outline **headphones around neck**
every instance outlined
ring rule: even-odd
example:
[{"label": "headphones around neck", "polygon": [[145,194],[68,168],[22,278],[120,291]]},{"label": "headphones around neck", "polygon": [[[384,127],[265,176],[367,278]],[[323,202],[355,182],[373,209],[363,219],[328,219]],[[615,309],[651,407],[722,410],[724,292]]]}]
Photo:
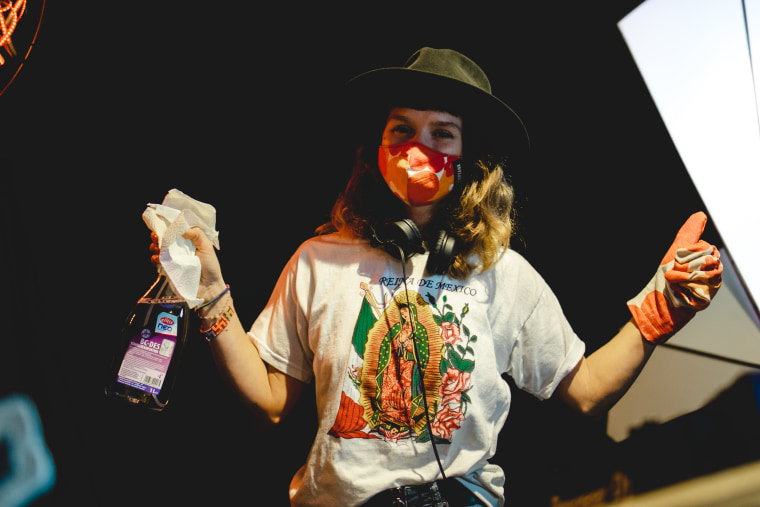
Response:
[{"label": "headphones around neck", "polygon": [[[421,231],[411,219],[406,218],[400,220],[387,222],[378,227],[371,227],[371,243],[373,247],[381,247],[392,256],[403,261],[415,254],[423,254],[425,251]],[[434,245],[431,245],[429,256],[426,266],[427,271],[432,274],[444,274],[448,271],[456,256],[456,239],[445,230],[441,230],[438,234]]]},{"label": "headphones around neck", "polygon": [[[376,247],[381,247],[388,253],[402,262],[403,284],[407,302],[410,301],[407,286],[406,259],[416,253],[423,254],[425,251],[421,234],[416,224],[409,218],[391,222],[387,222],[376,228],[370,225],[371,237],[371,246]],[[440,230],[435,246],[431,248],[426,266],[427,271],[432,274],[446,274],[455,257],[455,239],[444,230]],[[432,434],[431,420],[429,411],[424,378],[426,369],[420,367],[418,381],[423,401],[428,432]],[[418,343],[419,337],[414,330],[416,326],[412,326],[412,339],[415,359],[418,365],[422,365]],[[433,449],[442,476],[445,480],[446,475],[440,459],[434,438],[432,441]]]}]

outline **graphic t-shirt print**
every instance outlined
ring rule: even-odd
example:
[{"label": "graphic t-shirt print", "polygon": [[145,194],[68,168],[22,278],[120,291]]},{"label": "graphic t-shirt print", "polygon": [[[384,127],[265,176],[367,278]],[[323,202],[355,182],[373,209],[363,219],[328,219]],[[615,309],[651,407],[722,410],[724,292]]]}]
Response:
[{"label": "graphic t-shirt print", "polygon": [[433,439],[446,444],[465,419],[470,400],[467,394],[475,364],[473,346],[477,340],[464,323],[469,306],[455,310],[444,294],[441,298],[441,308],[432,293],[423,294],[398,286],[383,298],[376,298],[368,286],[361,283],[363,301],[352,339],[352,353],[343,387],[340,407],[330,435],[340,438],[373,438],[396,442],[400,439],[414,439],[423,443],[430,440],[425,409],[427,405]]}]

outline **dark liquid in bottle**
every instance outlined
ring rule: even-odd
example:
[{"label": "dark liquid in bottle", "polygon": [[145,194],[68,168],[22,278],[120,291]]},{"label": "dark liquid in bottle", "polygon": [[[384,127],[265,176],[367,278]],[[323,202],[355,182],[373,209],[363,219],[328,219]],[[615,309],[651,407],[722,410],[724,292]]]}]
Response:
[{"label": "dark liquid in bottle", "polygon": [[[168,290],[166,278],[161,277],[137,304],[125,323],[120,343],[115,358],[106,392],[108,396],[122,399],[130,403],[159,411],[167,405],[176,378],[181,355],[185,345],[188,328],[188,306],[182,298],[167,294]],[[158,297],[152,297],[155,293]]]}]

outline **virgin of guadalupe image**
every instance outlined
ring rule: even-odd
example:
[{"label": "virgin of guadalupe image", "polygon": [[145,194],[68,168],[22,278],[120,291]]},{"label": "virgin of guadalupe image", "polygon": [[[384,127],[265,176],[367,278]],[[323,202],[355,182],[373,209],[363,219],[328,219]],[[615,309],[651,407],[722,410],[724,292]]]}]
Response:
[{"label": "virgin of guadalupe image", "polygon": [[429,416],[432,422],[438,405],[441,379],[440,367],[442,340],[432,312],[420,295],[412,291],[402,291],[394,298],[368,332],[361,378],[361,403],[364,409],[364,418],[372,430],[379,432],[385,439],[395,441],[401,438],[415,438],[421,442],[431,439],[427,430],[426,403]]}]

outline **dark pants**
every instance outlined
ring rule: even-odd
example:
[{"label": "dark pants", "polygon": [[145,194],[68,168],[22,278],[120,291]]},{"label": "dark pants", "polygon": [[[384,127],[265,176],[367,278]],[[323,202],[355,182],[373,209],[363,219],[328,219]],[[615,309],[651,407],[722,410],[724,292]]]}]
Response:
[{"label": "dark pants", "polygon": [[417,507],[474,507],[478,506],[485,507],[483,503],[478,500],[470,490],[459,481],[453,478],[415,486],[405,486],[393,488],[383,491],[371,498],[363,507],[390,507],[394,506]]}]

